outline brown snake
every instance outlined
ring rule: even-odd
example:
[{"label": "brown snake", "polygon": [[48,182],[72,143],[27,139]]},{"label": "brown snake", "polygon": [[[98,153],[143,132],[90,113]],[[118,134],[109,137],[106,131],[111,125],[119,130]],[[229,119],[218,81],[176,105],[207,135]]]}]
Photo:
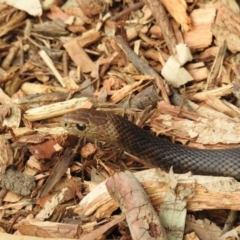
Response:
[{"label": "brown snake", "polygon": [[164,169],[168,171],[172,165],[174,172],[179,173],[190,171],[195,174],[222,176],[230,176],[240,180],[240,148],[234,148],[221,150],[207,150],[191,148],[164,140],[151,134],[132,123],[123,117],[109,113],[86,109],[82,109],[69,113],[63,116],[62,121],[62,126],[71,134],[107,142],[112,144],[125,151],[148,162]]}]

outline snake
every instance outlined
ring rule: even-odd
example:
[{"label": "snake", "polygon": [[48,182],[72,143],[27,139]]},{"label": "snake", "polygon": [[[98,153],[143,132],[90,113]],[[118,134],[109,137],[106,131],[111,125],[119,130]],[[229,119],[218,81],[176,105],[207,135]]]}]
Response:
[{"label": "snake", "polygon": [[80,137],[84,137],[88,139],[102,141],[113,145],[149,163],[165,170],[168,171],[172,166],[174,173],[185,173],[190,171],[194,174],[202,175],[235,177],[234,178],[240,181],[240,148],[214,149],[198,149],[172,142],[157,136],[127,120],[126,118],[116,114],[102,111],[98,111],[94,109],[86,109],[82,108],[64,115],[61,120],[61,125],[66,129],[68,133]]}]

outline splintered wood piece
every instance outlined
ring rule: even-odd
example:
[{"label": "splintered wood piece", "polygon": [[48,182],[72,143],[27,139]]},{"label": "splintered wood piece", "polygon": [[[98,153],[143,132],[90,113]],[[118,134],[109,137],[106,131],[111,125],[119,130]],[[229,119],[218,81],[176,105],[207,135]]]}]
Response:
[{"label": "splintered wood piece", "polygon": [[219,2],[215,4],[215,5],[218,10],[217,15],[215,22],[215,23],[212,27],[212,32],[216,39],[216,43],[217,45],[221,45],[223,40],[226,40],[228,49],[233,53],[235,53],[240,50],[239,46],[240,44],[240,33],[239,35],[240,27],[240,18],[239,14],[235,13],[232,9],[228,7],[224,4],[220,2]]},{"label": "splintered wood piece", "polygon": [[215,24],[219,26],[220,27],[227,28],[232,32],[238,35],[240,31],[240,17],[238,13],[233,12],[231,8],[227,7],[224,3],[220,2],[218,2],[214,4],[218,10],[215,22]]},{"label": "splintered wood piece", "polygon": [[[240,184],[235,179],[227,177],[197,176],[199,175],[192,176],[189,172],[188,174],[175,174],[177,182],[177,186],[191,189],[194,194],[192,197],[187,200],[187,210],[192,211],[198,211],[210,209],[220,209],[239,210]],[[107,204],[108,210],[115,211],[118,205],[109,194],[106,187],[106,180],[92,189],[88,195],[86,195],[74,210],[78,214],[84,216],[89,216],[93,215],[98,218],[101,216],[103,218],[109,216],[110,212],[105,214]],[[169,190],[169,175],[159,169],[151,169],[139,172],[134,174],[140,182],[150,199],[155,209],[159,209],[163,202],[167,191]],[[89,187],[92,185],[85,182]],[[222,202],[218,202],[220,198]]]},{"label": "splintered wood piece", "polygon": [[171,15],[181,26],[184,32],[187,31],[189,31],[191,28],[191,20],[187,14],[186,12],[187,8],[187,5],[185,1],[181,0],[162,0],[162,3],[166,8]]},{"label": "splintered wood piece", "polygon": [[184,38],[184,42],[192,49],[202,49],[207,47],[211,44],[212,40],[211,25],[213,24],[216,12],[216,8],[212,6],[212,8],[199,9],[193,10],[193,11],[190,16],[191,17],[192,25],[190,31],[186,32],[183,33]]},{"label": "splintered wood piece", "polygon": [[51,175],[49,177],[41,190],[38,194],[38,197],[41,197],[45,195],[50,192],[55,184],[56,184],[66,171],[72,161],[73,157],[72,151],[69,150],[71,149],[66,149],[63,156],[60,159],[58,163],[57,163],[52,171]]},{"label": "splintered wood piece", "polygon": [[187,70],[193,78],[195,82],[196,81],[201,81],[207,78],[209,73],[209,72],[208,68],[204,65],[204,62],[198,62],[196,63],[192,63],[187,65],[186,68]]},{"label": "splintered wood piece", "polygon": [[[199,144],[200,148],[204,144],[208,144],[208,148],[213,148],[217,144],[225,148],[230,147],[234,147],[229,144],[238,144],[240,141],[240,137],[239,133],[240,129],[239,123],[231,120],[227,115],[221,117],[219,116],[212,116],[206,112],[205,115],[208,117],[204,117],[194,112],[189,112],[184,108],[176,106],[169,105],[163,102],[158,103],[158,108],[150,118],[150,126],[154,132],[164,134],[164,135],[173,137],[174,140],[187,139],[188,141],[188,146],[195,142],[195,145]],[[229,115],[233,115],[239,117],[239,113],[235,111],[218,99],[218,98],[210,96],[208,101],[209,101],[210,106],[214,107],[217,109],[222,109],[223,112]]]},{"label": "splintered wood piece", "polygon": [[150,202],[149,198],[138,181],[131,172],[127,171],[123,172],[117,173],[106,181],[106,186],[110,195],[117,201],[123,213],[125,214],[128,225],[133,239],[141,239],[139,238],[148,239],[151,237],[164,240],[166,236],[165,230],[161,224],[158,215],[153,208]]},{"label": "splintered wood piece", "polygon": [[165,9],[161,3],[160,1],[156,0],[150,1],[152,0],[144,0],[144,1],[146,4],[151,10],[155,19],[156,19],[156,24],[160,26],[166,43],[171,54],[174,55],[176,54],[176,47],[177,43],[174,35],[172,27],[169,20]]},{"label": "splintered wood piece", "polygon": [[96,67],[94,63],[89,57],[83,48],[82,48],[77,39],[76,40],[75,38],[64,44],[64,46],[71,58],[74,62],[80,69],[81,71],[85,73],[93,71]]},{"label": "splintered wood piece", "polygon": [[216,41],[215,42],[217,46],[221,46],[223,41],[226,41],[227,43],[227,47],[232,53],[236,53],[236,52],[240,51],[240,35],[232,32],[227,28],[225,27],[221,27],[215,24],[213,24],[211,28],[211,30],[216,39]]},{"label": "splintered wood piece", "polygon": [[81,97],[83,98],[74,98],[63,102],[59,102],[30,109],[25,112],[24,116],[27,120],[32,121],[36,121],[41,119],[45,119],[53,117],[59,116],[68,112],[70,112],[78,109],[84,106],[89,103],[89,99],[85,97]]},{"label": "splintered wood piece", "polygon": [[65,85],[62,79],[62,77],[55,66],[54,65],[53,61],[51,59],[44,50],[40,50],[39,53],[39,54],[42,58],[46,64],[50,69],[56,77],[56,80],[57,78],[59,82],[64,88],[65,86]]},{"label": "splintered wood piece", "polygon": [[224,58],[226,53],[227,47],[227,43],[224,39],[220,47],[218,53],[215,59],[210,72],[207,79],[207,83],[205,87],[205,90],[213,88],[215,84],[214,83],[215,79],[221,75],[222,66]]},{"label": "splintered wood piece", "polygon": [[27,13],[23,11],[18,11],[17,13],[11,16],[5,24],[0,27],[0,37],[4,36],[6,34],[19,26],[21,26],[23,22],[27,16]]},{"label": "splintered wood piece", "polygon": [[99,40],[101,36],[100,32],[98,32],[94,29],[92,29],[88,31],[83,33],[81,36],[76,38],[81,47],[86,47],[90,45]]},{"label": "splintered wood piece", "polygon": [[196,93],[192,96],[192,100],[193,99],[197,101],[205,101],[208,97],[210,95],[218,97],[230,95],[228,94],[231,94],[233,88],[233,84],[231,82],[230,84],[214,89],[202,92]]}]

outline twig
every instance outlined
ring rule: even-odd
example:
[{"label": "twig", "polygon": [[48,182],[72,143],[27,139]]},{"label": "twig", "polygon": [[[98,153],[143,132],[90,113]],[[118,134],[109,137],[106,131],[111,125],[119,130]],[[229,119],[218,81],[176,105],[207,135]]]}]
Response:
[{"label": "twig", "polygon": [[115,21],[121,18],[125,15],[129,14],[131,12],[136,10],[140,8],[144,5],[144,2],[138,2],[140,3],[133,4],[133,5],[126,9],[125,9],[119,13],[118,13],[111,18],[112,21]]},{"label": "twig", "polygon": [[164,38],[165,41],[171,54],[174,55],[176,54],[176,50],[175,46],[177,45],[177,42],[174,35],[172,27],[170,24],[168,17],[166,13],[165,9],[159,0],[152,0],[154,1],[148,0],[144,0],[146,4],[151,10],[156,21],[157,25],[159,25],[161,28]]}]

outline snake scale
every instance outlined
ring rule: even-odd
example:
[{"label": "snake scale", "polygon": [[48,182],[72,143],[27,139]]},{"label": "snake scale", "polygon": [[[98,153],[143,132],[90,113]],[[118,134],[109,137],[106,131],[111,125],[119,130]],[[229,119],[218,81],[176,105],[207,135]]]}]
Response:
[{"label": "snake scale", "polygon": [[81,109],[67,114],[62,117],[62,126],[71,134],[110,143],[123,150],[150,163],[167,170],[172,166],[175,173],[183,173],[190,171],[194,174],[210,175],[217,176],[228,176],[233,177],[238,180],[240,180],[240,148],[236,148],[213,150],[197,149],[173,143],[155,136],[147,131],[137,126],[123,117],[114,114],[98,111],[91,109]]}]

